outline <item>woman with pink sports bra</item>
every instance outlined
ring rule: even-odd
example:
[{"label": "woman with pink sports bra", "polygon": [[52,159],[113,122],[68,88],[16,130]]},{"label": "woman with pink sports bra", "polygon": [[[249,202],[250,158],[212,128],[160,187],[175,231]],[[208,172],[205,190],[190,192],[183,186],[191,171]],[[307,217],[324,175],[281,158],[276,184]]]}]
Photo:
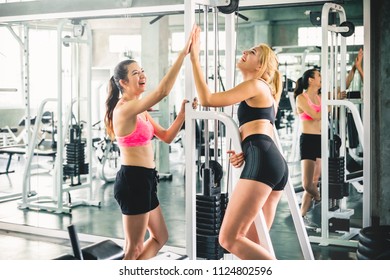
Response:
[{"label": "woman with pink sports bra", "polygon": [[[144,71],[135,60],[126,60],[119,63],[115,68],[109,83],[106,107],[105,123],[107,132],[111,139],[116,139],[120,149],[121,159],[121,167],[117,174],[114,186],[114,196],[121,209],[124,234],[124,259],[148,259],[155,256],[168,239],[168,231],[162,213],[157,195],[158,174],[155,168],[154,152],[151,141],[154,136],[167,143],[171,142],[180,130],[184,122],[185,115],[184,106],[187,101],[183,101],[181,109],[176,118],[168,129],[161,127],[152,117],[147,110],[156,104],[169,94],[174,84],[186,55],[190,52],[191,44],[191,35],[184,48],[179,54],[177,59],[157,87],[146,95],[142,96],[146,88],[147,79]],[[145,235],[148,230],[149,237],[145,242]]]},{"label": "woman with pink sports bra", "polygon": [[320,94],[321,82],[321,76],[318,69],[313,68],[305,71],[301,78],[298,79],[294,93],[296,101],[296,109],[299,116],[301,132],[300,139],[301,166],[302,178],[302,184],[304,189],[301,206],[301,212],[305,225],[309,229],[313,229],[319,227],[307,218],[307,213],[313,204],[316,205],[321,201],[320,193],[318,187],[318,183],[321,173],[321,98]]}]

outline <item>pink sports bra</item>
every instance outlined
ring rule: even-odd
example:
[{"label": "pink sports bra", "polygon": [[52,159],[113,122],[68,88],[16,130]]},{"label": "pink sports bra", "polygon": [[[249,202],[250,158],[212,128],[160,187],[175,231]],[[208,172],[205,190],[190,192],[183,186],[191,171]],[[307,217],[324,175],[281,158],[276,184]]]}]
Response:
[{"label": "pink sports bra", "polygon": [[[320,112],[321,110],[321,99],[318,95],[317,97],[319,101],[320,104],[318,105],[313,103],[308,96],[306,92],[302,93],[306,98],[308,102],[308,105],[312,108],[317,112]],[[303,112],[299,114],[301,120],[313,120],[313,118],[305,112]]]},{"label": "pink sports bra", "polygon": [[149,120],[143,120],[138,114],[137,117],[136,126],[134,130],[134,131],[129,134],[125,136],[116,136],[116,138],[118,145],[124,147],[128,147],[143,146],[149,144],[154,135],[154,128],[150,122]]}]

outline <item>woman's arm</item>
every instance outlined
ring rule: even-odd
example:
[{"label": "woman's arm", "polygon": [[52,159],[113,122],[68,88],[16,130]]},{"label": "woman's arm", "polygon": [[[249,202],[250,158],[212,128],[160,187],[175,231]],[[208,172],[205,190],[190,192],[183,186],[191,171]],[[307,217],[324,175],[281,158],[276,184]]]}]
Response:
[{"label": "woman's arm", "polygon": [[356,68],[355,63],[352,67],[352,69],[350,70],[346,79],[346,89],[348,89],[349,88],[352,81],[354,77]]},{"label": "woman's arm", "polygon": [[361,77],[363,83],[364,79],[364,75],[362,66],[363,54],[363,50],[364,49],[360,48],[356,59],[355,62],[355,66],[359,73]]},{"label": "woman's arm", "polygon": [[363,50],[364,49],[360,48],[357,56],[355,59],[354,65],[353,65],[351,70],[348,74],[346,81],[346,88],[348,89],[354,77],[356,70],[358,70],[360,76],[363,82],[364,78],[364,76],[362,66],[363,54]]},{"label": "woman's arm", "polygon": [[[162,141],[168,144],[170,144],[174,139],[182,128],[185,118],[185,104],[189,102],[188,100],[183,100],[181,107],[181,109],[177,116],[168,129],[164,129],[163,127],[153,120],[153,119],[148,112],[148,117],[153,126],[155,130],[155,136],[159,138]],[[192,108],[196,109],[197,105],[197,99],[195,98],[192,104]]]},{"label": "woman's arm", "polygon": [[321,111],[317,112],[309,105],[306,98],[301,94],[296,98],[296,102],[297,112],[300,113],[304,112],[310,116],[313,120],[321,120]]},{"label": "woman's arm", "polygon": [[223,92],[211,93],[209,88],[205,80],[203,70],[202,72],[199,59],[200,47],[200,29],[201,28],[197,27],[193,35],[191,50],[191,58],[194,80],[199,99],[201,105],[209,107],[222,107],[232,105],[244,100],[248,99],[252,97],[259,91],[256,90],[265,86],[255,80],[246,81],[231,89]]},{"label": "woman's arm", "polygon": [[179,54],[176,60],[165,76],[161,80],[156,88],[147,94],[146,96],[136,100],[133,100],[122,105],[120,111],[127,114],[130,118],[151,108],[159,102],[165,97],[169,95],[179,73],[184,60],[186,56],[190,52],[193,34],[196,28],[194,27],[191,34],[188,39],[186,44],[182,51]]}]

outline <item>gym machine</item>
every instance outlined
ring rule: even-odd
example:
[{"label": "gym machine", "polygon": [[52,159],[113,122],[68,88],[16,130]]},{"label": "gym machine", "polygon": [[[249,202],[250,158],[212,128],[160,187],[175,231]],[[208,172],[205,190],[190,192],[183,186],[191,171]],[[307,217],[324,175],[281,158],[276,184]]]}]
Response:
[{"label": "gym machine", "polygon": [[[357,236],[358,230],[350,227],[350,218],[354,213],[354,209],[346,209],[346,198],[349,194],[348,184],[345,172],[346,168],[345,156],[346,122],[346,108],[351,111],[359,137],[360,143],[364,143],[364,134],[363,125],[358,111],[356,107],[351,101],[345,100],[337,100],[337,95],[340,89],[341,92],[345,91],[346,85],[345,81],[346,73],[346,37],[352,35],[354,28],[353,24],[346,20],[346,14],[344,8],[338,4],[326,3],[323,7],[321,16],[322,36],[321,70],[322,84],[322,104],[323,108],[330,108],[328,116],[328,110],[322,109],[321,122],[322,139],[321,146],[322,159],[321,182],[321,197],[322,201],[321,210],[321,236],[310,236],[310,240],[326,246],[330,244],[356,247],[358,243],[350,238]],[[369,187],[365,185],[365,191]]]},{"label": "gym machine", "polygon": [[[239,131],[236,123],[232,117],[223,112],[206,110],[200,111],[194,111],[187,103],[186,114],[186,158],[186,254],[190,259],[203,258],[209,259],[236,258],[230,254],[225,254],[218,243],[219,224],[223,215],[215,215],[214,213],[222,214],[228,200],[227,194],[231,193],[233,187],[238,180],[241,169],[230,169],[229,162],[227,167],[229,171],[227,180],[228,184],[226,194],[221,193],[220,179],[220,166],[211,161],[207,152],[208,146],[205,147],[205,161],[204,166],[201,170],[202,184],[202,194],[196,194],[196,183],[197,169],[195,163],[195,138],[190,136],[195,135],[196,120],[217,120],[225,126],[226,136],[226,143],[231,143],[233,149],[237,152],[241,152],[241,143]],[[195,13],[197,3],[198,11],[207,14],[211,9],[214,13],[214,21],[218,16],[218,10],[220,6],[227,6],[225,13],[226,52],[226,66],[227,88],[233,86],[235,55],[235,33],[234,14],[238,7],[238,1],[185,1],[185,33],[189,34],[194,22],[196,22]],[[314,259],[309,240],[300,215],[293,187],[290,178],[285,190],[300,244],[305,259]],[[258,215],[254,221],[261,244],[270,252],[274,254],[273,248],[267,227],[261,210]],[[192,75],[190,61],[186,60],[185,75],[186,99],[192,100],[194,93],[194,86],[192,82]],[[208,70],[208,49],[206,41],[205,70]],[[207,38],[208,26],[206,18],[204,30]],[[279,139],[275,130],[276,144],[281,148]],[[214,51],[214,56],[218,56],[218,45],[216,44]],[[210,217],[205,217],[204,205],[208,210]],[[206,124],[205,135],[205,144],[207,145],[208,139]],[[203,227],[206,218],[208,218],[208,228]],[[218,36],[218,29],[214,29],[214,36]],[[218,148],[214,148],[214,155],[218,154]],[[217,70],[216,62],[213,69]],[[213,26],[219,26],[215,21]],[[214,77],[219,76],[216,72]],[[216,43],[219,38],[215,38]],[[215,132],[215,137],[219,134]]]},{"label": "gym machine", "polygon": [[105,182],[115,182],[116,173],[120,167],[120,151],[116,141],[112,141],[106,136],[104,136],[103,139],[99,138],[95,138],[92,140],[94,144],[93,145],[95,152],[97,177]]},{"label": "gym machine", "polygon": [[[72,208],[80,205],[95,206],[100,206],[100,201],[92,201],[92,176],[89,165],[85,163],[86,159],[91,161],[92,157],[92,144],[91,138],[92,134],[91,115],[91,76],[92,34],[90,29],[86,23],[79,21],[62,20],[57,28],[58,36],[57,40],[58,54],[58,90],[56,99],[52,98],[44,100],[41,104],[38,110],[38,120],[42,117],[45,106],[47,102],[57,102],[57,116],[58,120],[57,131],[57,148],[56,159],[53,178],[53,196],[40,196],[30,197],[30,176],[31,158],[34,152],[38,130],[38,126],[35,127],[28,151],[23,180],[23,192],[22,201],[18,204],[20,209],[33,209],[44,210],[59,213],[71,213]],[[69,47],[71,45],[73,49],[72,54],[72,64],[74,68],[72,80],[72,92],[77,92],[78,96],[70,101],[63,115],[63,93],[64,89],[63,85],[62,60],[63,47]],[[86,68],[86,98],[81,98],[79,84],[74,83],[73,79],[79,79],[80,74],[78,70],[78,58],[79,44],[84,44],[87,46],[88,56]],[[87,104],[86,139],[81,139],[81,122],[73,124],[72,121],[74,117],[72,106],[77,103],[78,107],[78,116],[80,119],[80,103],[83,101]],[[87,199],[78,201],[72,201],[70,192],[82,189],[88,190]],[[68,35],[62,36],[66,25],[70,26],[73,31],[73,37]],[[67,175],[71,180],[71,184],[67,185],[63,182]],[[64,149],[66,146],[66,164],[64,164]],[[80,177],[81,174],[86,175],[86,180],[82,181]],[[70,128],[69,135],[64,128]],[[77,183],[73,181],[74,177],[77,177]],[[86,154],[83,153],[86,147]],[[64,143],[68,139],[68,143]]]}]

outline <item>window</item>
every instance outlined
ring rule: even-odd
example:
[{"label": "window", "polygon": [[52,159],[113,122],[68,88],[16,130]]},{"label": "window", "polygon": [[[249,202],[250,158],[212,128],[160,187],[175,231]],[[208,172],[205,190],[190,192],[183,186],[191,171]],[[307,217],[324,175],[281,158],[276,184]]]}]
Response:
[{"label": "window", "polygon": [[[298,45],[301,46],[321,46],[322,44],[322,28],[320,27],[302,27],[298,29]],[[363,45],[364,43],[364,32],[363,34],[364,29],[363,26],[357,26],[356,25],[354,34],[351,36],[346,38],[346,44],[349,45]],[[330,37],[328,37],[329,42],[330,41]]]},{"label": "window", "polygon": [[19,2],[27,2],[38,1],[36,0],[0,0],[0,4],[12,3]]},{"label": "window", "polygon": [[36,0],[0,0],[0,4],[4,3],[8,3],[21,2],[25,2],[38,1]]},{"label": "window", "polygon": [[109,51],[113,53],[118,53],[122,54],[127,57],[134,59],[135,59],[140,62],[141,60],[142,40],[141,35],[111,35],[109,38]]},{"label": "window", "polygon": [[23,107],[23,98],[21,84],[21,78],[22,80],[21,71],[21,61],[20,57],[21,53],[19,43],[15,40],[10,31],[6,28],[0,27],[0,37],[2,42],[0,45],[0,95],[2,100],[8,100],[5,102],[1,102],[1,108],[10,107]]},{"label": "window", "polygon": [[[175,32],[173,33],[172,34],[172,52],[177,52],[181,51],[186,38],[184,32]],[[226,38],[225,33],[224,31],[220,31],[218,35],[218,38],[219,50],[225,50],[226,48]],[[214,45],[215,39],[214,41],[214,36],[209,35],[208,40],[208,45],[210,50],[214,49]],[[205,48],[204,41],[204,33],[202,30],[201,37],[201,44],[200,48],[203,49]]]}]

